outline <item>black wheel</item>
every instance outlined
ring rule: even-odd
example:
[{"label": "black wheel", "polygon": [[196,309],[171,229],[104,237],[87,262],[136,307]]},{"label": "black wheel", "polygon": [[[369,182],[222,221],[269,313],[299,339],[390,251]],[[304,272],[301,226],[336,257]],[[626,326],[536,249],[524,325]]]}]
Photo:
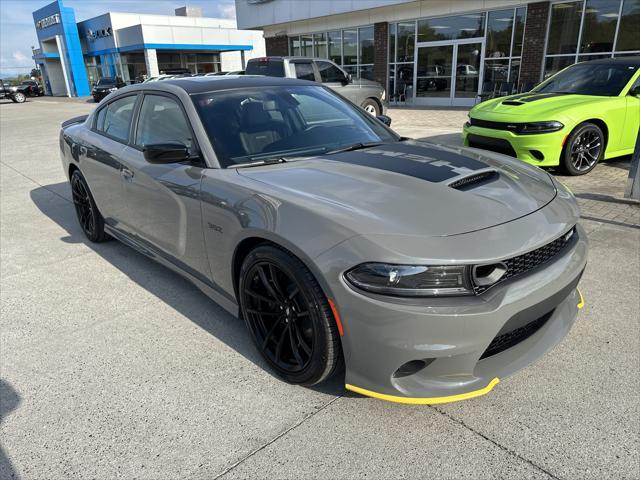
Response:
[{"label": "black wheel", "polygon": [[592,123],[586,122],[577,126],[569,136],[562,154],[562,160],[561,165],[566,174],[575,176],[579,175],[583,175],[591,171],[602,158],[604,153],[605,145],[604,135],[600,127]]},{"label": "black wheel", "polygon": [[87,238],[92,242],[102,242],[109,239],[108,235],[104,232],[104,221],[102,216],[99,212],[84,178],[78,169],[72,173],[71,182],[72,195],[75,208],[80,225]]},{"label": "black wheel", "polygon": [[375,117],[381,114],[379,105],[374,99],[368,98],[361,105],[364,110],[371,115]]},{"label": "black wheel", "polygon": [[291,383],[303,385],[315,385],[333,374],[342,360],[339,334],[330,306],[317,281],[301,261],[285,250],[266,244],[256,247],[245,259],[241,268],[239,284],[239,296],[241,312],[256,346],[267,362],[279,376]]},{"label": "black wheel", "polygon": [[20,92],[16,92],[13,96],[13,100],[17,103],[23,103],[26,101],[26,97],[24,93]]}]

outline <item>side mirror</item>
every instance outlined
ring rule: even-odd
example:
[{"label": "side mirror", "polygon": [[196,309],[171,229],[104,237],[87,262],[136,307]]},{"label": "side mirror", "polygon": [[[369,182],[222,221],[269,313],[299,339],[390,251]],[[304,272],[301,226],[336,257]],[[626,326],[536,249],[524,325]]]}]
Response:
[{"label": "side mirror", "polygon": [[346,74],[342,83],[346,85],[347,84],[349,84],[353,82],[353,79],[351,74]]},{"label": "side mirror", "polygon": [[152,164],[167,164],[183,162],[190,159],[190,153],[188,148],[183,143],[173,143],[151,144],[143,147],[143,153],[145,160]]},{"label": "side mirror", "polygon": [[391,126],[392,120],[389,116],[385,115],[379,115],[375,117],[384,124],[389,127]]}]

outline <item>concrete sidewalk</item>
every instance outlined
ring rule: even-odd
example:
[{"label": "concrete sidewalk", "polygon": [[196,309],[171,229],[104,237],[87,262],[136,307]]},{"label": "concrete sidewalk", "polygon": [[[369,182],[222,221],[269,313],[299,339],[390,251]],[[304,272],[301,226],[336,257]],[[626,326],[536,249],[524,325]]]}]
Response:
[{"label": "concrete sidewalk", "polygon": [[[0,415],[0,478],[50,479],[69,478],[392,478],[543,478],[636,479],[640,468],[639,336],[640,231],[629,224],[584,220],[591,243],[590,261],[580,286],[587,301],[573,330],[560,345],[534,365],[501,382],[489,395],[465,402],[434,407],[396,405],[362,397],[344,391],[341,378],[317,389],[295,387],[274,379],[254,349],[243,324],[226,313],[183,279],[116,241],[98,245],[87,243],[78,225],[58,153],[59,122],[92,110],[92,103],[34,100],[24,104],[0,103]],[[424,123],[421,137],[441,133]],[[415,127],[424,119],[406,117]]]}]

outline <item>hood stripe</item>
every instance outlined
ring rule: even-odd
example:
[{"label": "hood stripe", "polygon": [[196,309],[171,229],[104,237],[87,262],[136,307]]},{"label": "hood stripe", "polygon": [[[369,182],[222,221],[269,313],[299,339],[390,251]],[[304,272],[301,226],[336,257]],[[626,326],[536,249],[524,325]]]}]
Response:
[{"label": "hood stripe", "polygon": [[540,100],[553,97],[565,95],[561,93],[525,93],[506,98],[503,99],[503,101],[519,101],[525,103],[529,103]]},{"label": "hood stripe", "polygon": [[407,144],[391,144],[358,151],[340,153],[323,157],[326,159],[378,169],[409,176],[432,182],[442,182],[461,175],[465,175],[489,167],[485,163],[466,156],[445,150]]}]

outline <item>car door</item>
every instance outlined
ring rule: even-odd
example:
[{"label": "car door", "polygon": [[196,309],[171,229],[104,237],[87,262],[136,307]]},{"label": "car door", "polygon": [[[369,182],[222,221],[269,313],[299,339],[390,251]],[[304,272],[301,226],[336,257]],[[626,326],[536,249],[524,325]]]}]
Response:
[{"label": "car door", "polygon": [[620,150],[634,149],[636,144],[636,140],[640,126],[640,95],[634,93],[640,86],[640,76],[638,76],[625,97],[626,109],[624,125],[620,146]]},{"label": "car door", "polygon": [[[144,94],[134,121],[131,144],[122,152],[124,194],[127,206],[126,221],[127,233],[157,254],[189,273],[198,277],[203,274],[208,279],[208,262],[204,253],[200,205],[200,183],[205,165],[198,155],[199,150],[192,130],[179,99],[169,94],[155,92]],[[164,143],[182,143],[191,150],[194,160],[180,163],[162,164],[150,164],[144,157],[144,146]]]},{"label": "car door", "polygon": [[129,141],[132,120],[135,107],[139,95],[133,94],[119,97],[100,107],[94,116],[93,124],[79,147],[80,168],[87,181],[97,205],[107,224],[114,227],[118,227],[125,217],[125,202],[123,196],[123,188],[121,175],[122,169],[121,156]]},{"label": "car door", "polygon": [[360,98],[360,91],[359,87],[348,81],[346,73],[337,66],[331,62],[322,60],[316,60],[315,63],[320,77],[320,81],[326,86],[336,91],[356,105],[360,105],[364,99]]}]

